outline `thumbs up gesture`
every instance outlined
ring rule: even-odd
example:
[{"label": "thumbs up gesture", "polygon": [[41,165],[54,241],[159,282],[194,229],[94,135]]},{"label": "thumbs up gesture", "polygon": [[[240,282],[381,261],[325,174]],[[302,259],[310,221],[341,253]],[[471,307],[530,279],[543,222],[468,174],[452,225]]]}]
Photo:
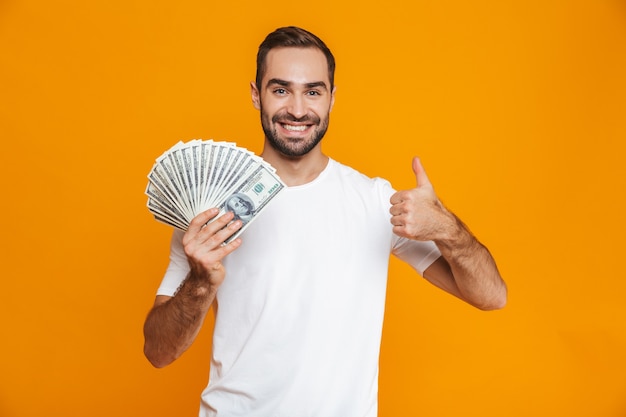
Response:
[{"label": "thumbs up gesture", "polygon": [[397,192],[389,199],[392,205],[390,209],[393,232],[399,236],[422,241],[431,240],[435,241],[444,237],[451,224],[455,223],[454,217],[443,205],[438,199],[419,158],[415,157],[412,164],[413,171],[415,175],[417,184],[416,188]]}]

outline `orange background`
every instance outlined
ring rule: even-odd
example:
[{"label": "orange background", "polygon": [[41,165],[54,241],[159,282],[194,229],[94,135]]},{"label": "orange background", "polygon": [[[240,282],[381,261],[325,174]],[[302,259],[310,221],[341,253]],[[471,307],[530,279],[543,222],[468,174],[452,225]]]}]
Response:
[{"label": "orange background", "polygon": [[316,2],[106,1],[0,1],[0,184],[2,192],[2,300],[0,304],[0,415],[4,417],[59,416],[196,416],[200,392],[206,383],[210,343],[210,322],[190,351],[167,369],[154,370],[142,356],[142,325],[167,262],[170,229],[152,220],[143,192],[153,160],[176,141],[197,138],[228,139],[259,153],[262,136],[257,115],[250,102],[248,82],[254,78],[254,54],[265,33],[289,23],[306,27],[324,38],[337,55],[337,99],[324,149],[332,156],[373,176],[385,176],[399,189],[414,185],[410,157],[420,155],[438,194],[492,251],[510,288],[509,306],[500,312],[481,313],[426,284],[401,263],[392,262],[381,360],[380,416],[454,417],[459,416],[574,416],[626,417],[626,275],[624,271],[626,95],[626,5],[619,1],[425,1],[389,1],[360,5],[324,0]]}]

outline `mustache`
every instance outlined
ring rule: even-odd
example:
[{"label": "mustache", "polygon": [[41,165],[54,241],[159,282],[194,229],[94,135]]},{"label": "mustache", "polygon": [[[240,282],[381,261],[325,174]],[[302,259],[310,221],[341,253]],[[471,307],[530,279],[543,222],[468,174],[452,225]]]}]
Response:
[{"label": "mustache", "polygon": [[307,114],[299,118],[297,118],[292,115],[288,113],[284,112],[285,113],[281,113],[275,114],[272,118],[272,122],[277,123],[287,122],[302,123],[306,123],[319,124],[321,120],[319,117],[313,114]]}]

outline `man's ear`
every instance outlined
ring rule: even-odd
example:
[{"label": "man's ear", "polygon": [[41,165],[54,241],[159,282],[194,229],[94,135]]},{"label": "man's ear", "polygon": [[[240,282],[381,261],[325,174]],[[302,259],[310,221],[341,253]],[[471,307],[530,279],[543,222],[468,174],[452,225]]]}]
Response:
[{"label": "man's ear", "polygon": [[261,106],[260,105],[260,94],[258,90],[257,86],[255,82],[251,81],[250,83],[251,93],[252,102],[255,109],[260,110]]},{"label": "man's ear", "polygon": [[333,110],[332,109],[334,105],[335,99],[335,95],[337,88],[336,84],[334,87],[333,85],[333,89],[331,93],[331,101],[330,105],[329,112]]}]

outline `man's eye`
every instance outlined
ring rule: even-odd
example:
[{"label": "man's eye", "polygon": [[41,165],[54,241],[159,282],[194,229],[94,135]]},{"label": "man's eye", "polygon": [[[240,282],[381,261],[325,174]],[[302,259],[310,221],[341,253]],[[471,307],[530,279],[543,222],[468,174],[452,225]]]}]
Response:
[{"label": "man's eye", "polygon": [[282,95],[286,94],[286,90],[282,88],[277,88],[279,89],[275,89],[274,92],[276,94]]},{"label": "man's eye", "polygon": [[307,95],[313,96],[317,96],[321,94],[317,91],[313,90],[309,91],[308,90]]}]

